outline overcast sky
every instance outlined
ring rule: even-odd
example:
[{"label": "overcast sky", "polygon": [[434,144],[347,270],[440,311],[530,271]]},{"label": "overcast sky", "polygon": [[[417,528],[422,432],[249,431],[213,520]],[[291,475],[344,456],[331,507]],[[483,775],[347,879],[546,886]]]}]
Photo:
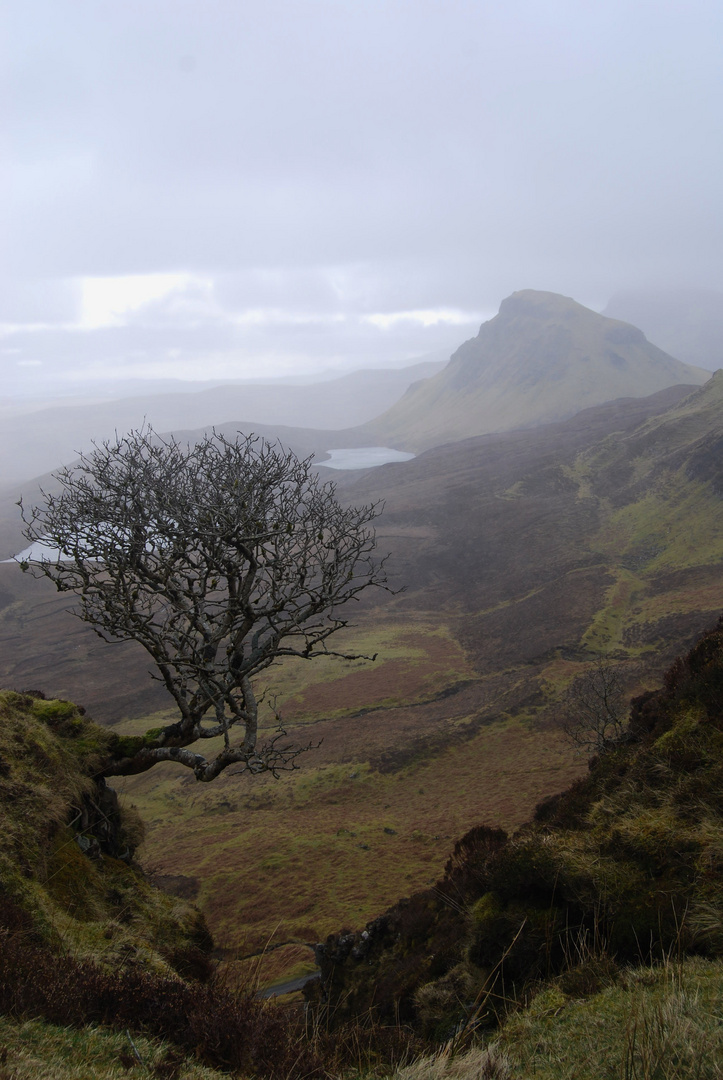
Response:
[{"label": "overcast sky", "polygon": [[252,377],[400,363],[426,352],[457,347],[516,288],[560,291],[600,310],[615,291],[631,287],[723,287],[721,171],[723,4],[716,0],[239,0],[10,0],[3,7],[1,35],[3,165],[0,206],[4,266],[0,286],[0,366],[6,391],[104,377]]}]

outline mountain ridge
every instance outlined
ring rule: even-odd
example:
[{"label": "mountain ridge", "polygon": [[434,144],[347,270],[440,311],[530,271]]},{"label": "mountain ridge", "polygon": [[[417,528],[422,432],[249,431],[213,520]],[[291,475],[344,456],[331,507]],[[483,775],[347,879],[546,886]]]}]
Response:
[{"label": "mountain ridge", "polygon": [[605,315],[618,319],[623,319],[641,327],[649,338],[665,350],[684,362],[715,371],[723,362],[723,293],[711,290],[689,289],[624,290],[614,294],[603,311]]}]

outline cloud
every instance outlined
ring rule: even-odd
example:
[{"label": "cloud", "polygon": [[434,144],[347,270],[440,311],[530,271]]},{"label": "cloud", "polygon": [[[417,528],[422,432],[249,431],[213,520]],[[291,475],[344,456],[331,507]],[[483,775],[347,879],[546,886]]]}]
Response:
[{"label": "cloud", "polygon": [[80,326],[85,329],[95,329],[106,326],[122,325],[148,310],[167,310],[167,304],[177,298],[188,301],[208,291],[210,283],[183,273],[162,273],[158,274],[130,275],[110,277],[90,277],[82,279],[79,284],[82,296]]},{"label": "cloud", "polygon": [[[269,365],[352,360],[379,346],[380,363],[394,341],[397,361],[416,345],[408,315],[414,312],[492,313],[510,291],[528,286],[559,291],[600,308],[620,288],[677,284],[723,289],[720,131],[723,107],[719,54],[723,8],[712,0],[643,4],[513,1],[504,6],[459,0],[370,0],[361,5],[328,0],[268,0],[264,5],[218,0],[202,7],[192,0],[116,5],[79,0],[30,0],[14,9],[0,52],[7,147],[0,189],[0,223],[12,273],[10,287],[0,297],[0,323],[27,327],[23,348],[58,370],[78,348],[79,363],[135,365],[125,341],[151,358],[175,347],[202,376],[210,357],[231,349]],[[92,358],[78,345],[77,324],[84,326]]]},{"label": "cloud", "polygon": [[78,283],[70,279],[21,278],[8,273],[0,277],[0,324],[26,325],[74,323],[78,317],[81,298]]}]

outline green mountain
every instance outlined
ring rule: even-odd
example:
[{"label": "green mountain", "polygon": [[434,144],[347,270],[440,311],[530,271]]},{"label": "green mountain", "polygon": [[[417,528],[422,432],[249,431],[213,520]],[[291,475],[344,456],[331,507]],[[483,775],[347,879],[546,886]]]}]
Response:
[{"label": "green mountain", "polygon": [[642,397],[676,384],[701,385],[709,376],[709,372],[683,364],[648,342],[643,333],[634,326],[601,316],[568,298],[552,293],[527,290],[515,293],[502,302],[498,316],[482,325],[477,337],[460,346],[442,372],[411,387],[383,416],[363,426],[369,440],[418,451],[440,444],[482,434],[536,426],[565,418],[585,408],[622,397]]}]

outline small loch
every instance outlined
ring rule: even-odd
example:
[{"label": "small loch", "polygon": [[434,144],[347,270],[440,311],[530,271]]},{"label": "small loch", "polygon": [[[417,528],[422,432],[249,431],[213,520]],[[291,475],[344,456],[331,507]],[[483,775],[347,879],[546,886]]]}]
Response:
[{"label": "small loch", "polygon": [[415,454],[381,446],[371,447],[343,448],[328,450],[329,459],[317,462],[317,464],[329,468],[344,470],[362,469],[374,467],[389,463],[404,462],[414,458]]}]

